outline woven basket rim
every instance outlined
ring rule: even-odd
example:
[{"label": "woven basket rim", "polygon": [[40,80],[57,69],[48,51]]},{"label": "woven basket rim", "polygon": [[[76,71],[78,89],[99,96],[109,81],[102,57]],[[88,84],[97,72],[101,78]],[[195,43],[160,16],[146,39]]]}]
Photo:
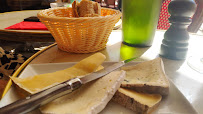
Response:
[{"label": "woven basket rim", "polygon": [[47,12],[51,10],[58,9],[73,9],[70,7],[57,7],[55,8],[51,8],[43,10],[37,13],[37,16],[40,18],[46,19],[57,20],[65,21],[74,19],[75,20],[84,20],[95,19],[93,20],[97,19],[106,18],[110,18],[116,16],[120,16],[123,14],[118,10],[117,10],[109,8],[100,8],[103,9],[108,10],[112,10],[116,12],[115,14],[105,16],[95,17],[81,17],[83,18],[79,17],[80,18],[76,17],[63,17],[53,16],[49,16],[42,14],[45,12]]}]

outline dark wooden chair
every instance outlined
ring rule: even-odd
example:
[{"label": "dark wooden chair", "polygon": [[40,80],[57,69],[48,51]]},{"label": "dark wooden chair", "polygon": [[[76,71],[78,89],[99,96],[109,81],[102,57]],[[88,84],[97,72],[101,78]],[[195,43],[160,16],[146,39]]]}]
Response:
[{"label": "dark wooden chair", "polygon": [[42,8],[41,7],[42,0],[7,0],[7,4],[10,10],[13,11],[26,10],[30,10]]},{"label": "dark wooden chair", "polygon": [[101,3],[103,1],[101,0],[93,0],[96,2]]},{"label": "dark wooden chair", "polygon": [[116,6],[115,2],[117,1],[114,0],[104,0],[104,1],[106,5],[106,7],[110,8],[114,8],[115,10]]},{"label": "dark wooden chair", "polygon": [[6,12],[10,10],[8,8],[7,1],[6,0],[0,0],[0,13]]},{"label": "dark wooden chair", "polygon": [[117,8],[118,10],[122,11],[122,0],[118,0],[118,4]]},{"label": "dark wooden chair", "polygon": [[91,0],[97,2],[101,5],[99,6],[105,7],[107,5],[105,4],[104,4],[103,0]]}]

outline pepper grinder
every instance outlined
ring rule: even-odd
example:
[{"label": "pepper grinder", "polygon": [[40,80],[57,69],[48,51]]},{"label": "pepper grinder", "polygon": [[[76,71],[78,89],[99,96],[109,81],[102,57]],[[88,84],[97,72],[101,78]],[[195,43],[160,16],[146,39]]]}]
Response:
[{"label": "pepper grinder", "polygon": [[187,30],[187,28],[191,22],[191,18],[195,12],[196,8],[196,4],[194,0],[173,0],[169,3],[168,10],[169,14],[171,15],[169,19],[170,26],[168,30],[166,31],[164,35],[164,39],[162,41],[160,52],[160,56],[164,57],[165,58],[176,60],[184,60],[186,57],[188,49],[188,46],[189,34]]}]

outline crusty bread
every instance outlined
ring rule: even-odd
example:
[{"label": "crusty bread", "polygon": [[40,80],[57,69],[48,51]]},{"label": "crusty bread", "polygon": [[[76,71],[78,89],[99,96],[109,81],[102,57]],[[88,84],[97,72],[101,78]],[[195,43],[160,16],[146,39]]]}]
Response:
[{"label": "crusty bread", "polygon": [[160,58],[156,58],[156,59],[144,62],[138,64],[133,66],[129,66],[121,68],[121,69],[126,71],[126,77],[124,81],[122,83],[121,87],[136,90],[134,91],[145,93],[152,93],[164,95],[167,95],[169,91],[169,83],[164,71],[162,59]]},{"label": "crusty bread", "polygon": [[78,89],[71,93],[57,99],[53,101],[42,107],[41,108],[42,113],[55,114],[96,114],[103,110],[107,104],[111,99],[117,90],[124,79],[125,75],[125,71],[114,71],[103,77],[95,81],[90,82],[84,85]]},{"label": "crusty bread", "polygon": [[101,6],[96,2],[95,2],[88,0],[82,0],[80,3],[76,1],[75,0],[72,4],[73,17],[97,17],[101,15]]},{"label": "crusty bread", "polygon": [[80,2],[79,11],[79,16],[81,17],[85,17],[85,15],[90,14],[94,14],[95,13],[94,10],[94,6],[92,1],[87,0],[83,0]]},{"label": "crusty bread", "polygon": [[101,15],[101,7],[99,3],[95,2],[93,4],[94,6],[94,10],[96,14]]},{"label": "crusty bread", "polygon": [[135,91],[127,89],[121,88],[120,87],[112,99],[114,102],[118,102],[117,103],[122,105],[127,108],[132,110],[137,114],[146,114],[152,111],[153,111],[153,109],[157,107],[160,102],[162,98],[162,96],[158,94],[149,94],[139,93]]},{"label": "crusty bread", "polygon": [[72,12],[74,18],[75,17],[79,17],[78,11],[79,7],[78,9],[79,3],[80,2],[74,1],[72,4],[72,10],[73,14]]}]

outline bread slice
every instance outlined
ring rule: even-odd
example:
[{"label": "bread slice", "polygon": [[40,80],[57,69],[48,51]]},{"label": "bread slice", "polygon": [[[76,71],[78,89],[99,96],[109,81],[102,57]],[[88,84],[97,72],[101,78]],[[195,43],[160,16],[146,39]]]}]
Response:
[{"label": "bread slice", "polygon": [[136,114],[146,114],[152,112],[154,108],[156,108],[160,102],[162,98],[162,96],[158,94],[149,94],[139,93],[135,91],[127,89],[121,88],[120,87],[112,99],[113,101],[118,103],[122,105],[127,108],[132,110],[135,111]]},{"label": "bread slice", "polygon": [[94,2],[93,5],[94,5],[94,9],[95,13],[99,15],[100,17],[101,13],[101,7],[99,3],[98,2]]},{"label": "bread slice", "polygon": [[97,80],[84,85],[82,87],[75,91],[62,97],[55,100],[40,108],[42,113],[57,114],[94,114],[98,113],[104,109],[107,104],[111,99],[117,90],[120,86],[121,83],[124,79],[125,75],[125,71],[115,71]]},{"label": "bread slice", "polygon": [[169,83],[164,71],[164,68],[163,63],[161,58],[156,58],[156,59],[140,63],[136,65],[132,66],[124,67],[120,69],[127,71],[126,72],[126,77],[124,81],[122,83],[121,87],[135,90],[135,91],[139,92],[156,94],[167,95],[169,91]]},{"label": "bread slice", "polygon": [[73,0],[72,7],[72,11],[73,17],[79,17],[78,11],[79,7],[78,9],[79,3],[80,2],[74,1]]},{"label": "bread slice", "polygon": [[101,5],[100,7],[99,3],[88,0],[83,0],[80,2],[75,1],[72,3],[72,7],[73,17],[97,17],[101,15]]},{"label": "bread slice", "polygon": [[79,11],[79,16],[81,17],[85,17],[85,15],[90,14],[94,14],[95,13],[94,9],[94,5],[92,1],[87,0],[83,0],[80,2]]}]

